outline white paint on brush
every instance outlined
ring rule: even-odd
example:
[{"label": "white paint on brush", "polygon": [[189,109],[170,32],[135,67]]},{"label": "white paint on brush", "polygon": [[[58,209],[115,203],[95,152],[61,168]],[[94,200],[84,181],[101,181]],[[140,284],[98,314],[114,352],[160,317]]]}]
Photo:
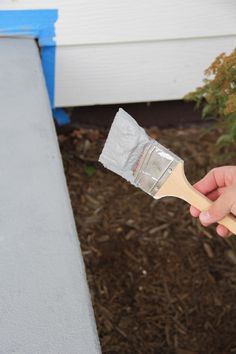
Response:
[{"label": "white paint on brush", "polygon": [[146,133],[129,114],[120,108],[115,117],[113,122],[107,139],[101,155],[100,154],[99,160],[104,166],[134,184],[133,170],[143,152],[145,145],[150,142],[150,139]]}]

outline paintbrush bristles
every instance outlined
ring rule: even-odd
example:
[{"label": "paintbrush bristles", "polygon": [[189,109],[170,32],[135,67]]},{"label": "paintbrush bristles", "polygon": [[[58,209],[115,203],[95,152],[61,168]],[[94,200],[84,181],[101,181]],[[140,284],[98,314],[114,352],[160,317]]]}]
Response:
[{"label": "paintbrush bristles", "polygon": [[138,161],[144,150],[146,144],[150,143],[151,140],[143,129],[137,123],[131,116],[122,109],[120,108],[115,117],[113,122],[104,147],[102,152],[98,160],[107,168],[121,176],[130,182],[135,185],[134,180],[134,176],[133,171]]}]

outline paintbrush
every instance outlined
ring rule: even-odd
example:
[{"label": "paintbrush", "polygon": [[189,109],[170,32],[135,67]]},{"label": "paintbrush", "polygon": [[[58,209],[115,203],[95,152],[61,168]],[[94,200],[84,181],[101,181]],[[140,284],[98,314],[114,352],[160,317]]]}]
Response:
[{"label": "paintbrush", "polygon": [[[106,167],[121,176],[153,197],[157,199],[167,196],[177,197],[184,200],[196,208],[201,211],[207,210],[213,202],[196,190],[188,181],[184,172],[184,161],[179,157],[163,146],[155,140],[149,137],[146,133],[129,114],[120,108],[114,119],[102,152],[98,160]],[[230,214],[218,222],[228,228],[232,233],[236,234],[236,218]]]}]

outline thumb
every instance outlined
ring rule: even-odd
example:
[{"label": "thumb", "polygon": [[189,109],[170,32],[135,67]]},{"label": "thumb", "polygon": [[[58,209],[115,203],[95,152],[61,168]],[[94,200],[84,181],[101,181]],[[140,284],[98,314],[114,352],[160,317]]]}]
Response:
[{"label": "thumb", "polygon": [[233,207],[235,203],[235,188],[229,187],[225,188],[224,192],[219,196],[217,200],[213,202],[213,203],[209,208],[208,210],[201,212],[199,216],[201,223],[205,226],[207,226],[218,221],[222,219],[228,214],[231,212]]}]

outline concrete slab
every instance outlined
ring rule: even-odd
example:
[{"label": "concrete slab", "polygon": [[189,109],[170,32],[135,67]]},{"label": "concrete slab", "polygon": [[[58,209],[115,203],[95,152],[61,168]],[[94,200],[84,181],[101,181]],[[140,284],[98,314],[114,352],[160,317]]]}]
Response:
[{"label": "concrete slab", "polygon": [[21,354],[91,354],[100,352],[95,323],[85,276],[84,266],[77,236],[56,136],[37,47],[34,40],[1,38],[0,43],[0,275],[0,354],[16,353]]}]

